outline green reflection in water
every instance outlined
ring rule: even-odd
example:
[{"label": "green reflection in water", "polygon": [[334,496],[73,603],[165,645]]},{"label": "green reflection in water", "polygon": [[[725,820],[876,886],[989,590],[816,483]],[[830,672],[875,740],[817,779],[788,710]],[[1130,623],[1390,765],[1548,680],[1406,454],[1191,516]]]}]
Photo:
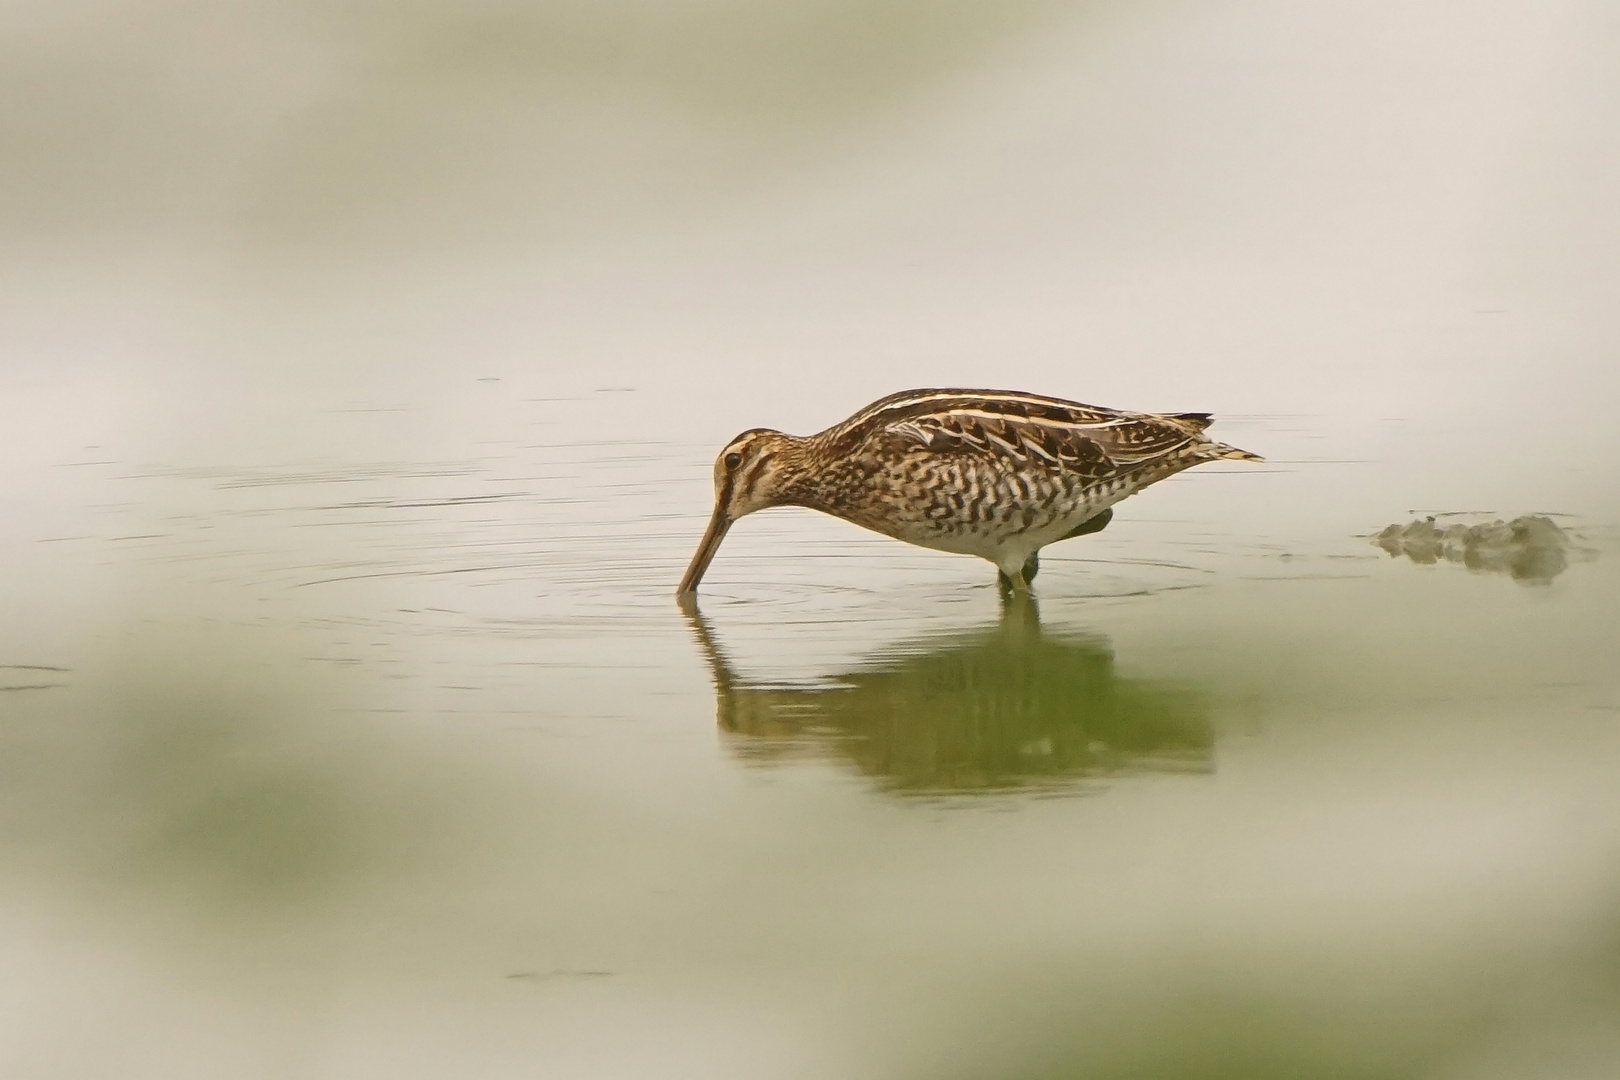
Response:
[{"label": "green reflection in water", "polygon": [[1005,600],[1000,621],[991,627],[913,642],[886,651],[869,664],[812,686],[784,686],[746,681],[734,672],[703,615],[690,605],[686,614],[712,669],[717,699],[717,722],[735,753],[749,764],[767,765],[797,759],[841,758],[891,791],[912,794],[973,793],[1023,787],[1070,788],[1085,778],[1141,772],[1199,773],[1212,771],[1213,732],[1205,704],[1185,687],[1119,675],[1106,638],[1056,638],[1043,632],[1034,598]]}]

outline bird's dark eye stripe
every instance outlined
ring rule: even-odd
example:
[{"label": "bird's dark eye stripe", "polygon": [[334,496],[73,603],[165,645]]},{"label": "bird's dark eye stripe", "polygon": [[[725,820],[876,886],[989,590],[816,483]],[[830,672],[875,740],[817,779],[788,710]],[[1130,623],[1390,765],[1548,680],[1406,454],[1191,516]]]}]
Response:
[{"label": "bird's dark eye stripe", "polygon": [[726,455],[724,460],[727,467],[733,469],[739,466],[742,460],[742,454],[734,452]]}]

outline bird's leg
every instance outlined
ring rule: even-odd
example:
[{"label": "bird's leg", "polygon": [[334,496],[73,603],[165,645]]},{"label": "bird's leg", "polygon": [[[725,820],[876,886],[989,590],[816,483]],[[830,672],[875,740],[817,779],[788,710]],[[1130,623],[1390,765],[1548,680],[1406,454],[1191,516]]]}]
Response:
[{"label": "bird's leg", "polygon": [[1029,594],[1029,583],[1035,576],[1039,568],[1038,555],[1033,552],[1020,569],[1010,575],[998,568],[998,587],[1003,594]]}]

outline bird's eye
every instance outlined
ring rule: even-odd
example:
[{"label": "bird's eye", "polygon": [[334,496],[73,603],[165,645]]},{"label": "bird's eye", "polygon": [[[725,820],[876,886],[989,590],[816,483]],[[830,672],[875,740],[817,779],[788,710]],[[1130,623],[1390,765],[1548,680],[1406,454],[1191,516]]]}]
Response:
[{"label": "bird's eye", "polygon": [[742,454],[734,452],[725,456],[724,463],[728,469],[734,469],[740,465],[742,460]]}]

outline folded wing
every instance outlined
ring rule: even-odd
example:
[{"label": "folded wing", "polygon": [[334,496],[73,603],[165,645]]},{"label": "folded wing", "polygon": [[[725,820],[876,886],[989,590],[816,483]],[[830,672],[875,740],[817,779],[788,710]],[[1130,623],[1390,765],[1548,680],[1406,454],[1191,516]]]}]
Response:
[{"label": "folded wing", "polygon": [[1133,472],[1144,465],[1196,451],[1199,446],[1215,446],[1200,434],[1211,418],[1199,413],[1160,415],[1130,413],[1035,395],[995,391],[933,390],[909,392],[881,400],[827,434],[850,449],[875,439],[892,451],[976,455],[1022,469],[1036,468],[1075,473],[1090,481],[1107,479]]}]

